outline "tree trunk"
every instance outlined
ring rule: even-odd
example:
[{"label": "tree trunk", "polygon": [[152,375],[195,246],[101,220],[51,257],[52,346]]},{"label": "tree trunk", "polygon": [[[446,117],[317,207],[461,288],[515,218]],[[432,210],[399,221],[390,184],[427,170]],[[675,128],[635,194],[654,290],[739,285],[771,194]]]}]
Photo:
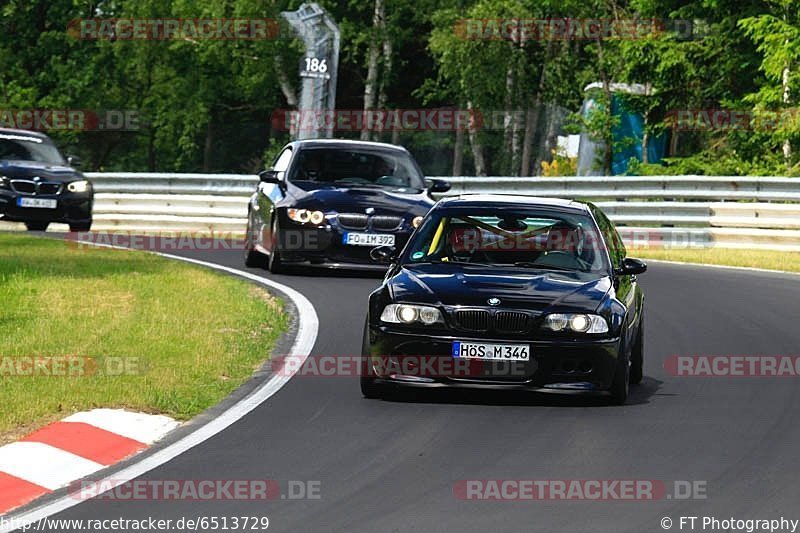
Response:
[{"label": "tree trunk", "polygon": [[393,46],[391,41],[386,34],[385,21],[382,17],[381,22],[381,31],[384,35],[382,46],[383,58],[383,68],[381,74],[382,80],[380,86],[380,91],[378,99],[378,108],[382,110],[386,109],[387,101],[388,97],[386,89],[390,82],[393,68]]},{"label": "tree trunk", "polygon": [[[546,67],[549,60],[552,54],[553,44],[553,40],[548,40],[546,46],[543,56],[542,67],[536,93],[533,98],[532,104],[529,104],[526,115],[526,125],[520,175],[525,176],[534,175],[538,175],[539,169],[538,165],[534,165],[533,169],[531,169],[531,161],[533,154],[533,145],[541,113],[542,101],[542,95],[545,89],[546,77],[547,72]],[[549,157],[548,153],[545,157]]]},{"label": "tree trunk", "polygon": [[532,157],[533,143],[539,119],[541,104],[540,106],[541,95],[537,92],[532,104],[528,107],[526,115],[526,124],[523,142],[520,176],[528,176],[532,175],[530,165]]},{"label": "tree trunk", "polygon": [[[472,151],[476,176],[486,176],[486,166],[481,143],[478,134],[478,130],[474,122],[470,121],[468,132],[469,134],[469,139]],[[467,101],[467,107],[471,115],[474,111],[474,107],[471,101]]]},{"label": "tree trunk", "polygon": [[371,136],[370,130],[371,122],[368,118],[368,114],[375,109],[376,99],[376,91],[378,84],[378,74],[380,50],[378,41],[375,37],[383,23],[384,15],[385,14],[383,0],[375,0],[373,16],[373,35],[370,41],[367,59],[367,76],[365,84],[363,102],[364,100],[364,119],[360,138],[363,140],[369,140]]},{"label": "tree trunk", "polygon": [[514,126],[515,120],[513,107],[514,101],[514,91],[515,79],[514,62],[512,58],[506,70],[505,97],[504,124],[503,151],[509,164],[507,172],[511,174],[511,168],[510,164],[513,159],[513,148]]},{"label": "tree trunk", "polygon": [[[783,69],[782,76],[782,86],[783,90],[782,99],[784,104],[788,104],[790,100],[789,78],[790,70],[788,66]],[[786,138],[783,143],[782,150],[786,166],[789,167],[791,163],[791,158],[792,152],[790,140]]]},{"label": "tree trunk", "polygon": [[211,168],[213,151],[214,133],[214,129],[211,118],[209,120],[206,131],[203,153],[203,172],[206,173],[210,172]]},{"label": "tree trunk", "polygon": [[[384,35],[384,39],[382,45],[383,58],[380,88],[378,98],[378,109],[385,114],[387,111],[387,101],[388,99],[387,88],[390,83],[393,66],[392,58],[393,52],[393,47],[391,42],[386,35],[385,19],[381,19],[381,31]],[[398,132],[399,124],[393,123],[392,138],[394,139]]]},{"label": "tree trunk", "polygon": [[465,137],[463,128],[457,126],[455,134],[456,134],[454,147],[453,158],[452,176],[456,177],[462,175],[463,169],[463,159],[464,139]]},{"label": "tree trunk", "polygon": [[279,86],[289,106],[294,107],[298,106],[298,100],[297,95],[284,67],[283,60],[280,53],[276,53],[274,57],[276,76]]},{"label": "tree trunk", "polygon": [[156,132],[155,128],[151,125],[149,129],[148,148],[148,169],[151,173],[156,171],[156,155],[155,142]]},{"label": "tree trunk", "polygon": [[608,121],[607,122],[609,125],[605,134],[603,160],[603,175],[608,176],[612,176],[613,156],[613,132],[610,123],[612,115],[612,96],[607,79],[603,81],[604,92],[606,95],[607,108],[605,111]]},{"label": "tree trunk", "polygon": [[679,130],[677,127],[673,127],[671,131],[669,151],[669,156],[673,157],[677,156],[679,144]]},{"label": "tree trunk", "polygon": [[612,171],[613,159],[612,100],[613,96],[611,92],[609,78],[604,68],[603,55],[603,41],[597,38],[598,52],[598,62],[600,66],[599,71],[602,83],[605,100],[605,108],[603,111],[606,118],[604,129],[602,133],[603,145],[602,169],[605,176],[610,176]]}]

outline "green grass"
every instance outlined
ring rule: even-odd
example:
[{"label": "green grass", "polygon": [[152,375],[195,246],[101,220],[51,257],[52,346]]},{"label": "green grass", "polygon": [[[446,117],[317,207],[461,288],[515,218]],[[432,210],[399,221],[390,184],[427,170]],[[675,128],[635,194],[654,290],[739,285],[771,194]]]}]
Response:
[{"label": "green grass", "polygon": [[694,263],[700,263],[757,268],[794,272],[800,272],[800,252],[790,252],[712,248],[694,250],[690,249],[671,250],[667,249],[642,249],[628,250],[630,256],[646,259],[655,259]]},{"label": "green grass", "polygon": [[0,232],[0,362],[18,361],[19,356],[61,357],[66,356],[92,357],[104,369],[109,361],[124,362],[132,368],[126,375],[48,376],[22,376],[0,372],[0,442],[9,441],[30,430],[74,412],[97,407],[126,408],[187,419],[219,401],[247,379],[266,360],[287,323],[281,302],[245,281],[147,253],[86,248],[77,249],[73,243]]}]

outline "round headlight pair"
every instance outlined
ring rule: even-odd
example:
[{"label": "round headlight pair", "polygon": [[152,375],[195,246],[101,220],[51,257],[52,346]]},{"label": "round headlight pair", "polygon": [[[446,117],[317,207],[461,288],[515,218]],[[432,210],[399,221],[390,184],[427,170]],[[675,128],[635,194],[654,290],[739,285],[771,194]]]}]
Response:
[{"label": "round headlight pair", "polygon": [[567,330],[578,333],[606,333],[608,330],[608,325],[605,319],[599,315],[589,314],[568,314],[556,313],[545,316],[544,326],[552,331],[561,332]]},{"label": "round headlight pair", "polygon": [[287,213],[290,219],[296,222],[303,224],[310,223],[316,225],[321,224],[324,220],[325,216],[323,212],[319,211],[313,211],[305,209],[288,209]]},{"label": "round headlight pair", "polygon": [[381,315],[382,322],[395,323],[412,324],[417,322],[426,325],[431,325],[443,320],[440,312],[437,308],[428,306],[405,304],[389,304],[384,309]]},{"label": "round headlight pair", "polygon": [[86,192],[89,187],[89,182],[85,180],[76,181],[70,182],[67,186],[68,191],[75,193],[79,193]]}]

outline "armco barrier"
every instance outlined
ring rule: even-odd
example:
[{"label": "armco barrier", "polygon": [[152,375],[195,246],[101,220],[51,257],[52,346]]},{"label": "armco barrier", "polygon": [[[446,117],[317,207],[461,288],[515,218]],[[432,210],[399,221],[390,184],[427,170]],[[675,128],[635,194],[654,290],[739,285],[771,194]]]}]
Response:
[{"label": "armco barrier", "polygon": [[[490,193],[559,197],[592,200],[604,209],[615,222],[631,231],[659,227],[662,234],[689,235],[712,246],[800,251],[800,179],[773,177],[660,176],[647,177],[443,177],[453,185],[447,195]],[[150,231],[180,230],[201,231],[244,231],[247,200],[258,184],[257,176],[229,174],[107,173],[86,173],[94,184],[96,194],[94,228],[103,230]]]}]

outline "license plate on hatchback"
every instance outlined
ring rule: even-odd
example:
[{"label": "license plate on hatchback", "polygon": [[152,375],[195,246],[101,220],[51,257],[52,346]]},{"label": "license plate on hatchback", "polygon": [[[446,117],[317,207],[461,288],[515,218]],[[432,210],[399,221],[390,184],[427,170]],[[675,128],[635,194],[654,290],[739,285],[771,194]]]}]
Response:
[{"label": "license plate on hatchback", "polygon": [[454,341],[452,348],[452,356],[458,358],[488,360],[515,361],[530,361],[530,345],[526,344],[509,344],[479,343]]},{"label": "license plate on hatchback", "polygon": [[17,201],[17,205],[20,207],[53,209],[57,208],[57,200],[53,199],[32,198],[20,197]]}]

